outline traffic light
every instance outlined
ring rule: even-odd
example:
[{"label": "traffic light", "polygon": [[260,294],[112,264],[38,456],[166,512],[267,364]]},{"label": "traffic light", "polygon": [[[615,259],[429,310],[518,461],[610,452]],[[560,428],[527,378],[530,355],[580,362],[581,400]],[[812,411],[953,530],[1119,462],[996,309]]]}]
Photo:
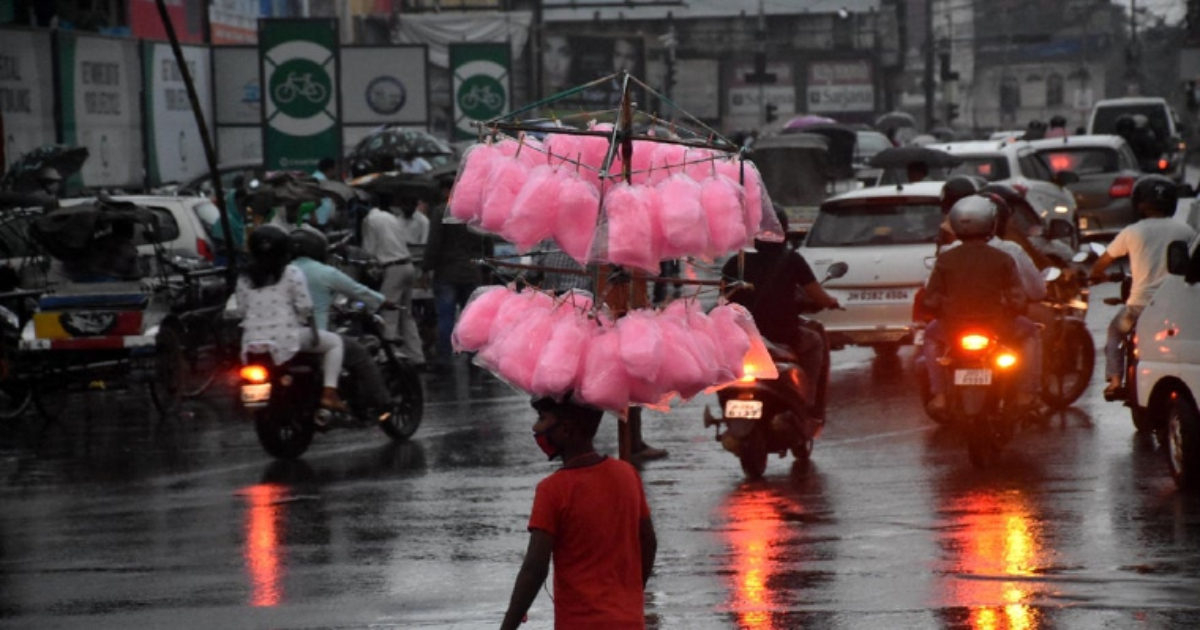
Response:
[{"label": "traffic light", "polygon": [[778,119],[777,111],[779,106],[773,103],[768,103],[765,107],[766,122],[769,123],[773,122]]},{"label": "traffic light", "polygon": [[958,118],[959,114],[959,105],[955,103],[950,103],[946,105],[946,121],[948,124],[952,122]]}]

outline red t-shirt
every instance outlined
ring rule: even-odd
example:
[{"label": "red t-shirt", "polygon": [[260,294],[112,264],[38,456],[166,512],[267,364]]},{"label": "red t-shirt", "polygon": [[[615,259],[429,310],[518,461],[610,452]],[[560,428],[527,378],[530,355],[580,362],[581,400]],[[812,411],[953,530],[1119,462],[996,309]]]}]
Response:
[{"label": "red t-shirt", "polygon": [[644,628],[644,606],[639,521],[651,517],[641,482],[633,467],[624,461],[606,458],[594,466],[560,470],[540,482],[537,486],[529,528],[543,530],[555,538],[553,550],[555,627],[571,629],[602,628],[607,629]]}]

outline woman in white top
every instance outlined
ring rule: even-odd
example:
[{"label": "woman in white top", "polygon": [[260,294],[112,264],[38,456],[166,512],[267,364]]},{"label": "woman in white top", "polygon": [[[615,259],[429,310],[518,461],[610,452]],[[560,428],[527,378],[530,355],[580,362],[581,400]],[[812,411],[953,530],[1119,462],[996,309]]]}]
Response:
[{"label": "woman in white top", "polygon": [[243,357],[252,349],[259,352],[268,351],[276,365],[282,365],[300,351],[322,353],[323,389],[320,406],[331,409],[346,410],[337,393],[337,384],[343,360],[343,345],[340,337],[332,332],[319,330],[311,324],[313,305],[303,273],[290,263],[291,247],[287,232],[273,225],[263,225],[253,231],[247,242],[252,259],[238,279],[236,290],[238,310],[242,315],[242,347]]}]

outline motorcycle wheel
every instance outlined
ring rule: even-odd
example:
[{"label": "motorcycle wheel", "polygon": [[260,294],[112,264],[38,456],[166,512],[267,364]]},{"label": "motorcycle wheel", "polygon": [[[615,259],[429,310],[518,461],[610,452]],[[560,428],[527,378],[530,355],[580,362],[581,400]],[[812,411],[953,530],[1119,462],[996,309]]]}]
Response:
[{"label": "motorcycle wheel", "polygon": [[1167,447],[1166,451],[1170,473],[1177,487],[1181,490],[1190,492],[1200,490],[1200,414],[1197,410],[1196,404],[1187,392],[1176,392],[1172,397],[1168,410],[1167,421]]},{"label": "motorcycle wheel", "polygon": [[971,422],[967,438],[968,455],[971,463],[977,469],[985,469],[991,466],[999,456],[999,447],[986,420],[982,418],[976,418]]},{"label": "motorcycle wheel", "polygon": [[155,366],[155,377],[149,386],[152,401],[160,416],[167,417],[178,411],[182,400],[184,385],[185,362],[181,338],[177,329],[168,327],[160,329],[156,341]]},{"label": "motorcycle wheel", "polygon": [[32,399],[32,391],[28,384],[17,382],[0,385],[0,419],[7,420],[19,417],[28,409]]},{"label": "motorcycle wheel", "polygon": [[754,480],[760,479],[764,475],[768,460],[768,455],[765,438],[762,431],[756,428],[742,439],[739,450],[739,460],[743,471],[747,479]]},{"label": "motorcycle wheel", "polygon": [[207,318],[189,324],[186,334],[187,343],[182,351],[182,395],[186,398],[194,398],[204,393],[214,382],[218,369],[222,352],[221,345],[221,332],[211,318]]},{"label": "motorcycle wheel", "polygon": [[254,411],[254,426],[260,445],[270,455],[278,459],[290,460],[300,457],[310,445],[314,434],[313,423],[301,421],[297,422],[290,418],[279,418],[274,416],[269,408]]},{"label": "motorcycle wheel", "polygon": [[1060,339],[1046,354],[1045,365],[1043,369],[1041,398],[1052,409],[1065,408],[1074,402],[1082,395],[1089,385],[1095,367],[1095,348],[1093,339],[1083,322],[1076,320],[1067,320]]},{"label": "motorcycle wheel", "polygon": [[392,439],[399,442],[409,439],[419,428],[423,415],[424,396],[422,383],[417,373],[410,368],[400,367],[389,370],[385,375],[387,388],[391,395],[391,416],[385,421],[380,423],[380,428]]}]

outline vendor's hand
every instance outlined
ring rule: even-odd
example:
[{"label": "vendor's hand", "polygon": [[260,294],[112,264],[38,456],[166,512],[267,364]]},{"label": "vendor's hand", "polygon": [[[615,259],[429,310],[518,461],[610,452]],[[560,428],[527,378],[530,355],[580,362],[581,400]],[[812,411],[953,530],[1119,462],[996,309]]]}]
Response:
[{"label": "vendor's hand", "polygon": [[840,310],[843,308],[837,298],[830,296],[828,300],[823,305],[823,307],[829,310]]}]

